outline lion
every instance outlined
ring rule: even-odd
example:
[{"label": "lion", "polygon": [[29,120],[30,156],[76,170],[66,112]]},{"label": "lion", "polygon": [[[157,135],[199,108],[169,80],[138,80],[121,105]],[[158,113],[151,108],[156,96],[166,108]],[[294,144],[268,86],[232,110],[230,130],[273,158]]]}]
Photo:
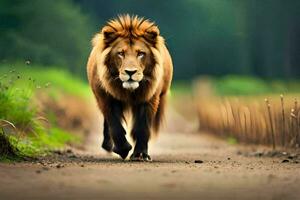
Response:
[{"label": "lion", "polygon": [[104,138],[102,146],[106,151],[118,154],[122,159],[126,159],[132,147],[127,140],[125,136],[126,132],[122,124],[124,118],[124,112],[128,110],[132,113],[133,120],[132,125],[131,135],[135,143],[134,150],[130,158],[131,160],[142,161],[151,161],[151,157],[148,153],[148,142],[152,134],[157,133],[161,124],[164,115],[167,95],[171,84],[173,73],[173,66],[170,54],[165,44],[164,38],[160,34],[158,26],[153,21],[136,16],[127,15],[119,15],[118,17],[107,22],[100,32],[96,34],[92,40],[92,50],[88,59],[87,68],[88,80],[97,101],[98,106],[104,117]]}]

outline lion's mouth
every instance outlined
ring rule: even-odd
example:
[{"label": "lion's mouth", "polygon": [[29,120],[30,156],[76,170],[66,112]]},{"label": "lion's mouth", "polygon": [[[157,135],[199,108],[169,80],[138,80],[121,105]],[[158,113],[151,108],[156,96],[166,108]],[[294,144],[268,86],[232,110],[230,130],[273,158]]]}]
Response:
[{"label": "lion's mouth", "polygon": [[124,81],[122,84],[123,88],[130,90],[134,90],[138,88],[139,86],[139,82],[135,81],[134,81],[131,79],[127,81]]}]

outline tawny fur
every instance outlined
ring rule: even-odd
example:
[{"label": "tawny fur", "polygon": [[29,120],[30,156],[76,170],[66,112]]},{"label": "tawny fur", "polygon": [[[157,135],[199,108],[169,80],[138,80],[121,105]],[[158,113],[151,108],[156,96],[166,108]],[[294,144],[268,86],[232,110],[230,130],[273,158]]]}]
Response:
[{"label": "tawny fur", "polygon": [[[160,35],[158,27],[151,21],[135,16],[124,15],[110,21],[104,26],[100,32],[95,35],[92,41],[93,47],[88,60],[87,67],[87,71],[89,83],[96,98],[98,105],[104,116],[108,115],[111,110],[109,107],[111,99],[116,99],[123,102],[129,107],[134,107],[134,105],[143,102],[148,102],[151,106],[151,111],[149,115],[153,118],[152,127],[155,133],[159,128],[164,115],[166,96],[170,87],[173,71],[173,67],[171,58],[164,41],[164,38]],[[127,41],[127,39],[137,41],[137,40],[141,41],[147,45],[151,51],[152,59],[155,60],[154,66],[145,66],[144,72],[151,69],[150,73],[152,78],[141,88],[134,92],[128,91],[121,87],[110,73],[109,70],[109,62],[115,62],[108,58],[114,49],[114,46],[121,41]]]}]

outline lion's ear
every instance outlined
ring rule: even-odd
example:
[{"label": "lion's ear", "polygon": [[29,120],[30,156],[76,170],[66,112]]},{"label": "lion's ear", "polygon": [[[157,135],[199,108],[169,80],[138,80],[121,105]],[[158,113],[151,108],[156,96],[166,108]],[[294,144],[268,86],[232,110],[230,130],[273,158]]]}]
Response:
[{"label": "lion's ear", "polygon": [[159,34],[159,30],[157,26],[153,26],[151,27],[145,31],[145,35],[143,36],[147,39],[146,40],[153,44],[155,44],[160,33]]},{"label": "lion's ear", "polygon": [[105,43],[110,43],[114,41],[116,39],[117,39],[118,36],[115,30],[108,26],[105,26],[102,30],[102,32],[101,30]]}]

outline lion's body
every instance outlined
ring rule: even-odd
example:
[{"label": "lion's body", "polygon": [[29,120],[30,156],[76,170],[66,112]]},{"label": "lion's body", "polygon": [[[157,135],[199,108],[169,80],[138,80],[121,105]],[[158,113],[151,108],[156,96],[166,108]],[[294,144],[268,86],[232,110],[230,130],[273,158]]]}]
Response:
[{"label": "lion's body", "polygon": [[[96,35],[93,40],[93,48],[89,57],[87,66],[87,70],[89,82],[97,101],[99,107],[104,116],[105,121],[104,126],[104,136],[109,138],[104,138],[109,145],[115,147],[114,152],[118,153],[124,158],[129,147],[124,138],[125,133],[120,121],[123,118],[124,110],[131,109],[134,121],[133,126],[132,135],[136,142],[135,152],[148,154],[144,143],[148,142],[151,132],[157,132],[164,114],[166,97],[169,90],[172,78],[173,70],[171,57],[165,45],[164,40],[159,34],[159,30],[155,24],[147,20],[126,15],[110,21],[102,30],[102,32]],[[122,81],[124,76],[128,78],[128,70],[134,67],[134,73],[128,81]],[[137,58],[133,57],[138,51]],[[144,52],[139,54],[141,48]]]}]

